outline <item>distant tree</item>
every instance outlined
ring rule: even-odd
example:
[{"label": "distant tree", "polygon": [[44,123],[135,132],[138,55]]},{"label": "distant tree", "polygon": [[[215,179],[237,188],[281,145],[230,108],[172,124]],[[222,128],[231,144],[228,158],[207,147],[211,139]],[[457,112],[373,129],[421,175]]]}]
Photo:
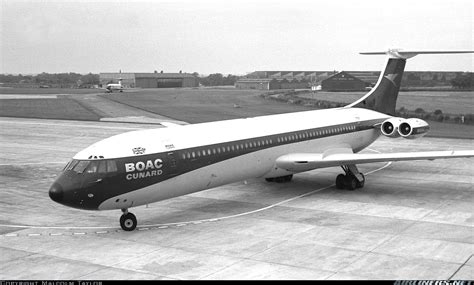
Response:
[{"label": "distant tree", "polygon": [[223,85],[231,85],[233,86],[238,79],[238,76],[233,75],[229,74],[224,78],[223,83]]},{"label": "distant tree", "polygon": [[83,75],[80,80],[82,81],[82,84],[87,85],[98,85],[99,83],[99,75],[90,73],[89,74]]},{"label": "distant tree", "polygon": [[[215,86],[230,85],[234,85],[237,80],[238,80],[238,76],[233,75],[229,74],[228,75],[224,77],[221,73],[213,73],[215,74],[211,74],[206,77],[200,77],[199,79],[199,83],[205,86]],[[196,71],[193,75],[198,74]]]},{"label": "distant tree", "polygon": [[465,73],[461,74],[458,74],[455,78],[451,80],[451,85],[452,83],[453,88],[460,89],[468,89],[472,87],[474,87],[474,73]]},{"label": "distant tree", "polygon": [[214,73],[216,74],[210,74],[208,77],[209,82],[209,86],[219,86],[223,85],[224,80],[223,75],[219,73]]}]

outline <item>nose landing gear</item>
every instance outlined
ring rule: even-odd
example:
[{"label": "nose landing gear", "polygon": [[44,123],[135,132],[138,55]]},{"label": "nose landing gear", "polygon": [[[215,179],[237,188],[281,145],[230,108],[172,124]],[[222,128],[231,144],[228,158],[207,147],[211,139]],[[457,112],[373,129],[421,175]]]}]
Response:
[{"label": "nose landing gear", "polygon": [[128,209],[122,209],[123,214],[122,215],[120,218],[120,222],[121,228],[125,231],[132,231],[136,228],[137,224],[137,220],[134,214],[129,212],[128,213]]}]

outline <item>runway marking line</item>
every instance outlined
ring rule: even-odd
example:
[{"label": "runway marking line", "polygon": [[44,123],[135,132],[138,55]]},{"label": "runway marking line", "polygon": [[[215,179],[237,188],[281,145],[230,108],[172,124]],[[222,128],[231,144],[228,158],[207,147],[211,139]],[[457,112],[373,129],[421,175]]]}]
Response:
[{"label": "runway marking line", "polygon": [[[196,225],[207,222],[214,222],[227,219],[239,217],[256,213],[273,208],[280,205],[290,202],[297,199],[302,198],[333,187],[335,183],[332,184],[297,196],[296,196],[265,207],[250,211],[232,215],[222,217],[191,221],[171,223],[159,224],[145,225],[137,226],[137,230],[141,231],[153,229],[164,229],[172,227],[180,227],[192,224]],[[45,226],[11,225],[0,224],[0,226],[13,228],[50,229],[78,230],[79,229],[115,229],[115,231],[104,231],[88,232],[91,234],[104,234],[114,232],[123,232],[123,230],[119,228],[113,227],[65,227]],[[392,164],[391,160],[383,166],[371,171],[365,173],[366,176],[378,171],[382,170]],[[76,236],[89,234],[87,232],[73,232],[72,235]],[[7,234],[0,236],[11,237],[18,237],[22,235],[18,234]],[[25,236],[41,236],[41,233],[30,233]],[[368,148],[366,149],[379,153],[381,152]],[[50,232],[43,235],[54,236]],[[53,234],[58,236],[60,234]]]}]

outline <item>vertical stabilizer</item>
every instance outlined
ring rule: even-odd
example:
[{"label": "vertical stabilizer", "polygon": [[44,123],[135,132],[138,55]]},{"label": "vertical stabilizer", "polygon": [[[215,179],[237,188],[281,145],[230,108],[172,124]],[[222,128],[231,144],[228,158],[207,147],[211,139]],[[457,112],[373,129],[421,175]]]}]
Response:
[{"label": "vertical stabilizer", "polygon": [[384,54],[388,55],[387,62],[383,71],[380,75],[378,80],[374,88],[364,96],[358,100],[346,106],[346,108],[353,107],[366,108],[394,116],[395,112],[396,103],[405,66],[407,59],[420,54],[436,54],[459,53],[473,53],[474,51],[404,51],[391,49],[385,52],[365,52],[360,54],[369,55],[379,55]]}]

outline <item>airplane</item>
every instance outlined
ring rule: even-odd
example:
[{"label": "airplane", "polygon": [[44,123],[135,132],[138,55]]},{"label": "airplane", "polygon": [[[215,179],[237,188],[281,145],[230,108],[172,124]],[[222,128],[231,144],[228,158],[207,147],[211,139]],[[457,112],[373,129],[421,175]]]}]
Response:
[{"label": "airplane", "polygon": [[110,83],[106,85],[106,93],[113,93],[113,90],[118,90],[119,92],[123,92],[123,89],[122,80],[123,79],[119,78],[118,83]]},{"label": "airplane", "polygon": [[54,201],[67,206],[85,210],[122,210],[120,225],[124,231],[133,231],[137,226],[136,216],[129,212],[130,208],[155,202],[251,178],[264,178],[269,182],[283,183],[291,181],[294,174],[321,168],[340,166],[344,172],[336,177],[335,186],[339,189],[353,190],[364,187],[365,177],[357,168],[357,164],[392,161],[427,160],[451,158],[474,157],[474,150],[410,152],[396,153],[358,153],[380,137],[415,139],[424,136],[429,130],[429,123],[417,118],[403,118],[395,117],[396,102],[407,58],[420,54],[457,53],[473,53],[474,51],[408,51],[389,49],[388,51],[361,53],[371,55],[388,54],[385,67],[373,89],[360,99],[343,107],[237,119],[186,125],[169,125],[164,128],[133,131],[106,138],[78,152],[66,166],[49,189],[49,196]]}]

